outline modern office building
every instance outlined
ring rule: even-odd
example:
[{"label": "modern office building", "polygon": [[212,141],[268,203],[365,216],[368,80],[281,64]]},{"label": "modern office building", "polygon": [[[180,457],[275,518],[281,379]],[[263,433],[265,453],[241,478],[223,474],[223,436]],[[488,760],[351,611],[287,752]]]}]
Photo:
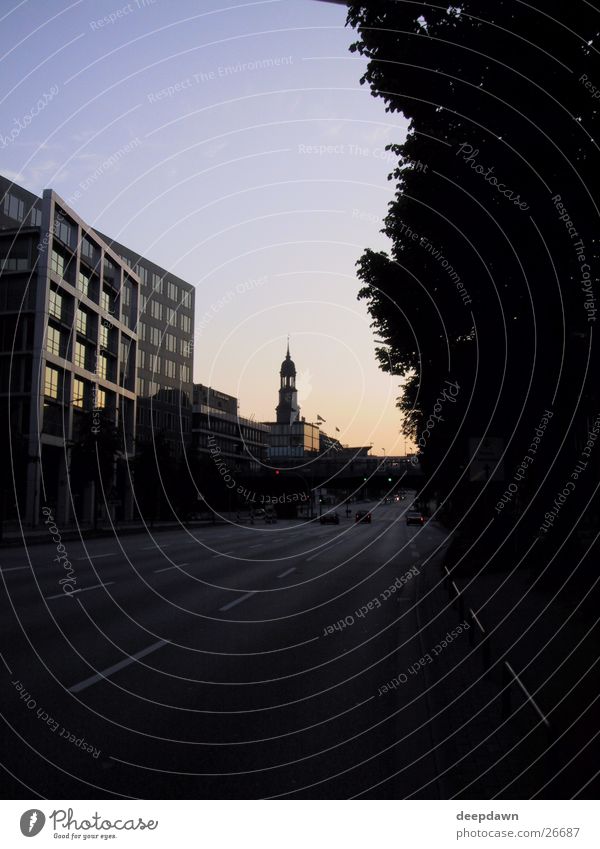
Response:
[{"label": "modern office building", "polygon": [[191,444],[192,420],[193,372],[194,286],[109,237],[101,234],[106,243],[136,272],[140,280],[140,299],[136,393],[137,397],[137,445],[150,442],[158,431],[164,436],[172,458],[177,460]]},{"label": "modern office building", "polygon": [[193,420],[193,443],[199,459],[207,460],[214,456],[216,450],[227,467],[229,473],[235,473],[240,476],[250,476],[262,471],[267,460],[269,433],[269,426],[238,415],[238,398],[200,384],[194,384]]},{"label": "modern office building", "polygon": [[[54,191],[46,190],[42,199],[0,176],[0,402],[3,430],[8,424],[11,436],[19,435],[15,458],[26,471],[18,480],[21,521],[39,525],[43,501],[55,508],[62,523],[87,520],[93,498],[72,492],[75,475],[69,476],[72,448],[81,441],[81,431],[93,414],[113,423],[124,439],[121,457],[128,462],[135,450],[160,432],[174,460],[191,444],[194,287],[128,248],[93,230]],[[111,495],[117,517],[129,518],[134,511],[129,484],[130,469],[117,468]],[[2,490],[1,516],[15,516],[14,500],[8,487]]]},{"label": "modern office building", "polygon": [[[92,469],[71,468],[73,447],[96,436],[100,452],[107,438],[113,439],[122,460],[128,461],[134,450],[136,412],[135,373],[140,278],[53,190],[46,190],[41,199],[2,179],[0,227],[0,408],[5,485],[12,466],[15,486],[19,495],[20,519],[28,525],[40,524],[43,510],[50,510],[57,522],[65,526],[74,516],[87,521],[99,498]],[[123,516],[131,515],[132,503],[123,475],[119,476],[116,469],[103,480],[109,491],[102,494],[102,502],[117,504]],[[15,513],[5,486],[3,494],[5,516]]]}]

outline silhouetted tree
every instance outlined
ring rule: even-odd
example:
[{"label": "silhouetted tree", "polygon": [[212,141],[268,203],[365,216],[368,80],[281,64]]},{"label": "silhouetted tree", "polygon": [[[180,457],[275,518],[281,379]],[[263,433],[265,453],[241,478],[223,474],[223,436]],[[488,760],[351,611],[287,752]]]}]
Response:
[{"label": "silhouetted tree", "polygon": [[[469,437],[502,436],[509,447],[504,466],[508,470],[522,459],[544,410],[550,407],[555,416],[539,451],[535,474],[541,481],[564,439],[573,461],[578,449],[570,419],[581,432],[599,408],[596,373],[598,358],[592,344],[597,292],[593,292],[598,265],[598,212],[592,188],[598,171],[598,102],[590,83],[600,84],[597,68],[598,15],[591,5],[550,0],[538,10],[515,0],[467,0],[454,6],[375,1],[349,4],[348,20],[360,37],[351,49],[370,59],[363,79],[391,112],[402,112],[411,122],[406,142],[392,145],[399,162],[390,177],[397,185],[383,228],[390,241],[389,253],[366,250],[358,264],[362,298],[367,301],[380,342],[377,354],[382,369],[407,379],[399,404],[405,415],[405,432],[421,442],[423,463],[433,487],[447,494],[452,488],[455,506],[469,501],[459,477],[466,470]],[[460,384],[457,403],[444,403],[434,427],[426,428],[447,380]]]}]

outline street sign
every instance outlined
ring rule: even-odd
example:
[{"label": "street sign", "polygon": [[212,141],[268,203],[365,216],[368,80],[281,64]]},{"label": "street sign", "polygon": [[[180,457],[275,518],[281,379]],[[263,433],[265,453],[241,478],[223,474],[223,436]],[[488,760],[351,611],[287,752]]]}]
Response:
[{"label": "street sign", "polygon": [[504,466],[500,459],[504,450],[504,439],[495,437],[486,437],[482,439],[473,438],[469,439],[469,480],[473,482],[504,481]]}]

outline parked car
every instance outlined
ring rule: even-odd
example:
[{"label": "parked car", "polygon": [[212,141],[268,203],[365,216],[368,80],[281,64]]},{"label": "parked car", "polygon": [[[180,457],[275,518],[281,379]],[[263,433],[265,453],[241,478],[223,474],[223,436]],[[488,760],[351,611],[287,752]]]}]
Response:
[{"label": "parked car", "polygon": [[320,516],[320,524],[339,524],[340,520],[339,516],[337,512],[330,512],[324,514]]},{"label": "parked car", "polygon": [[421,512],[414,510],[409,510],[406,515],[406,522],[407,526],[413,524],[419,525],[423,525],[425,521],[425,517]]},{"label": "parked car", "polygon": [[355,515],[355,523],[365,522],[367,523],[371,523],[371,513],[368,511],[361,511],[357,511]]}]

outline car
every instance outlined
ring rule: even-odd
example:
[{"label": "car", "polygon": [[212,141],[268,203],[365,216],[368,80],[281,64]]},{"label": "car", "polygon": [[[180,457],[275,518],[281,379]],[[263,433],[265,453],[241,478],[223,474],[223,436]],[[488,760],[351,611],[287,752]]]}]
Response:
[{"label": "car", "polygon": [[368,511],[364,511],[362,510],[357,512],[355,515],[355,523],[365,522],[367,523],[371,523],[371,513]]},{"label": "car", "polygon": [[340,520],[339,516],[336,512],[330,513],[326,513],[320,516],[320,524],[339,524]]},{"label": "car", "polygon": [[425,524],[425,519],[424,514],[420,512],[415,510],[410,510],[406,515],[406,522],[407,526],[412,524],[421,525]]}]

